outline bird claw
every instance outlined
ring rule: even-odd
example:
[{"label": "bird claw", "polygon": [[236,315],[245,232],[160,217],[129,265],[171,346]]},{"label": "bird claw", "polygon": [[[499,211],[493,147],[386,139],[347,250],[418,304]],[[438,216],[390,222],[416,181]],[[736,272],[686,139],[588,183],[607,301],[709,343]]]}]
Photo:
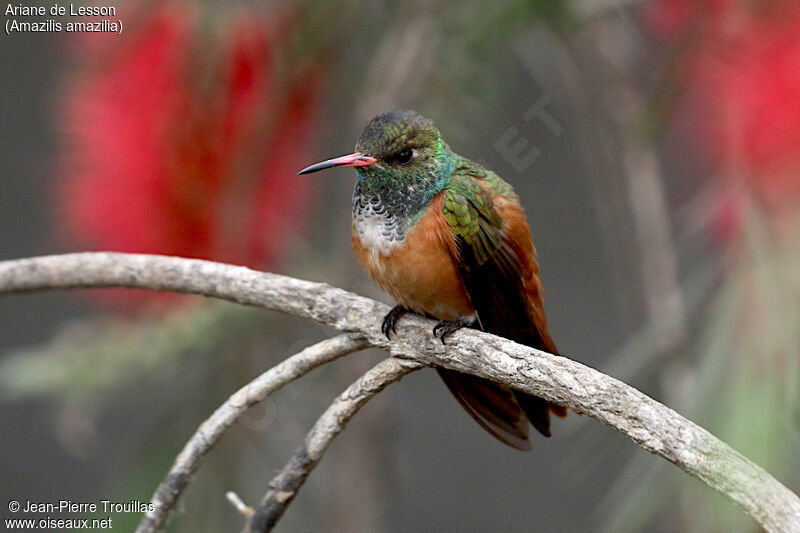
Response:
[{"label": "bird claw", "polygon": [[455,320],[440,320],[433,329],[433,335],[441,340],[442,344],[444,344],[447,337],[459,330],[465,327],[469,327],[471,323],[470,319],[460,318]]},{"label": "bird claw", "polygon": [[400,305],[396,305],[390,312],[386,314],[383,320],[381,328],[382,333],[390,340],[390,333],[396,333],[396,324],[399,319],[409,311]]}]

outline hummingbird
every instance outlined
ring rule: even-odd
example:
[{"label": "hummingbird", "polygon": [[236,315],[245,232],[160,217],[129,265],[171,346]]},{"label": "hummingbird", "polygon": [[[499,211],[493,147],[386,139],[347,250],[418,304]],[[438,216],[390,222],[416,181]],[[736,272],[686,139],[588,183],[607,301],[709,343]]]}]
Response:
[{"label": "hummingbird", "polygon": [[[383,319],[382,331],[387,337],[396,332],[397,321],[409,311],[438,321],[432,333],[444,343],[447,337],[463,327],[483,330],[556,355],[556,348],[549,334],[543,304],[543,291],[536,254],[522,205],[511,186],[492,171],[452,151],[433,122],[412,110],[392,110],[371,118],[356,141],[354,153],[314,164],[298,172],[306,174],[334,167],[355,167],[356,179],[352,200],[352,246],[358,261],[371,278],[398,303]],[[436,370],[462,407],[488,432],[503,443],[520,450],[530,451],[529,425],[548,438],[550,434],[550,412],[563,418],[567,409],[543,399],[479,377],[442,368]]]}]

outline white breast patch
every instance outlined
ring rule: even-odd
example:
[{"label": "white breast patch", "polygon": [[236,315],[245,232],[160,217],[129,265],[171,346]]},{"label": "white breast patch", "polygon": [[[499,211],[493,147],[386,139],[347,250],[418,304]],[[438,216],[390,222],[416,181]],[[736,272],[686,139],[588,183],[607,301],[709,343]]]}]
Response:
[{"label": "white breast patch", "polygon": [[399,232],[399,225],[394,215],[389,215],[382,209],[371,204],[366,204],[354,214],[354,222],[356,231],[362,244],[372,255],[379,254],[385,256],[390,255],[393,249],[404,242],[406,236]]}]

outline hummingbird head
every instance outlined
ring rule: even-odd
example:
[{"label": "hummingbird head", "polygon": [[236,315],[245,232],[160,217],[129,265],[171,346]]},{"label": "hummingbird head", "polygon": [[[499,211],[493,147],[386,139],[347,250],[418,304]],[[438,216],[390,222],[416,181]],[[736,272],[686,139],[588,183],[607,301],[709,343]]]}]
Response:
[{"label": "hummingbird head", "polygon": [[450,177],[454,164],[449,146],[444,142],[438,129],[430,120],[413,111],[392,110],[371,118],[357,140],[355,153],[321,162],[301,170],[301,175],[336,166],[351,166],[357,168],[358,186],[363,194],[381,196],[385,194],[402,194],[412,199],[424,198],[429,200],[445,186]]}]

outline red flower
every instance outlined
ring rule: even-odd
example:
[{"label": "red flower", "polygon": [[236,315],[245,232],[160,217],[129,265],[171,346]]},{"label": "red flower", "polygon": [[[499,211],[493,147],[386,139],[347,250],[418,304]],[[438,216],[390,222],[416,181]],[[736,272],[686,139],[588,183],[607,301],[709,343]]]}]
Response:
[{"label": "red flower", "polygon": [[757,2],[745,0],[704,0],[690,3],[683,0],[660,0],[649,4],[645,19],[658,34],[682,41],[680,82],[684,89],[683,112],[692,128],[686,136],[694,136],[698,146],[702,148],[722,180],[742,180],[748,189],[766,208],[782,210],[787,206],[800,207],[800,4],[792,1]]},{"label": "red flower", "polygon": [[96,249],[200,257],[260,267],[272,265],[282,257],[284,242],[300,227],[310,191],[306,180],[294,174],[305,162],[315,82],[310,64],[290,58],[287,43],[300,18],[247,8],[218,23],[218,13],[207,15],[179,1],[149,4],[145,17],[130,25],[127,37],[83,41],[79,49],[82,66],[67,88],[63,118],[67,136],[65,164],[58,197],[64,230],[71,239]]}]

